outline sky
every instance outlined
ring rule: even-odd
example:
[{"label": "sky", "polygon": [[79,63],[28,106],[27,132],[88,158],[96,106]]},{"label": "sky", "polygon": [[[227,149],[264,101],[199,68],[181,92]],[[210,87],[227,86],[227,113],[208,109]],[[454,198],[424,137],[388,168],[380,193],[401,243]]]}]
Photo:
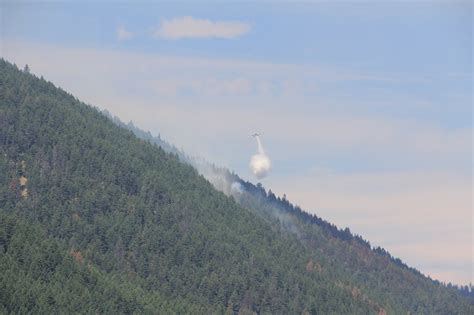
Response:
[{"label": "sky", "polygon": [[33,73],[46,78],[87,103],[109,111],[123,120],[162,137],[191,155],[199,156],[235,171],[245,179],[256,182],[249,168],[250,157],[257,151],[251,133],[261,132],[264,149],[272,160],[272,172],[260,182],[267,188],[340,227],[346,227],[434,279],[459,284],[473,283],[473,251],[472,103],[473,99],[472,70],[472,1],[421,1],[249,2],[138,2],[16,2],[2,1],[0,5],[0,56],[22,67],[27,63]]}]

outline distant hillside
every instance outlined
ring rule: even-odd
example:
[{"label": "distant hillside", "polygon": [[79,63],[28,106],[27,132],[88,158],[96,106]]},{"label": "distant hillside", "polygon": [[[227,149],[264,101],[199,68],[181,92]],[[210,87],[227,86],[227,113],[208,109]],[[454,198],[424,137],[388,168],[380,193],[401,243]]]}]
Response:
[{"label": "distant hillside", "polygon": [[0,313],[81,313],[298,314],[383,314],[387,313],[454,314],[471,314],[474,309],[474,303],[454,290],[434,282],[391,258],[382,250],[374,251],[361,239],[339,230],[318,218],[311,217],[258,186],[242,182],[236,175],[221,171],[229,187],[220,187],[227,195],[218,191],[191,166],[147,140],[139,139],[130,131],[117,126],[101,113],[50,83],[0,60]]},{"label": "distant hillside", "polygon": [[[300,242],[316,257],[320,259],[316,266],[327,264],[339,275],[344,274],[358,291],[363,288],[363,293],[377,301],[382,301],[388,310],[398,313],[419,308],[420,299],[426,299],[422,302],[430,304],[432,299],[437,299],[448,292],[450,296],[460,293],[470,298],[472,305],[474,298],[474,286],[457,287],[450,284],[446,285],[425,276],[415,269],[408,266],[398,258],[394,257],[384,249],[379,247],[372,247],[369,242],[358,235],[352,234],[349,228],[340,229],[336,226],[315,215],[309,213],[294,205],[284,197],[276,197],[271,190],[266,190],[260,183],[255,185],[242,179],[236,174],[225,168],[217,166],[200,158],[191,157],[159,137],[154,137],[149,133],[138,128],[131,122],[127,124],[122,123],[118,118],[106,113],[114,122],[130,130],[138,137],[156,144],[168,151],[178,155],[183,162],[191,164],[207,179],[213,184],[215,188],[234,198],[237,203],[253,212],[281,231],[295,235]],[[410,299],[406,296],[416,296],[420,290],[424,292],[430,292],[429,296]]]}]

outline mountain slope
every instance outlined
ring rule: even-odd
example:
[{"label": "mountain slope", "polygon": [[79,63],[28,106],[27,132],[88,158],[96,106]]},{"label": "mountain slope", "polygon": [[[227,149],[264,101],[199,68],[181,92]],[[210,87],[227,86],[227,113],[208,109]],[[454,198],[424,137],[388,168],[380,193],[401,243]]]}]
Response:
[{"label": "mountain slope", "polygon": [[47,314],[57,312],[70,314],[77,313],[131,313],[135,312],[168,314],[173,312],[186,313],[205,313],[209,308],[192,304],[182,299],[165,299],[156,292],[151,293],[130,281],[129,277],[109,274],[102,272],[90,264],[84,264],[84,259],[79,251],[69,250],[60,242],[49,236],[41,226],[11,215],[0,213],[0,238],[2,253],[0,257],[0,280],[1,284],[0,289],[0,313],[24,313]]},{"label": "mountain slope", "polygon": [[[409,310],[420,313],[465,313],[472,310],[472,304],[460,295],[439,286],[436,298],[421,298],[433,294],[414,280],[418,293],[410,297],[410,303],[400,305],[401,293],[391,301],[376,295],[372,287],[369,296],[360,288],[354,287],[354,280],[343,266],[347,263],[316,249],[332,248],[335,252],[347,249],[317,230],[312,235],[314,242],[303,242],[300,234],[287,233],[268,216],[256,213],[253,206],[243,207],[216,189],[191,166],[181,163],[177,157],[115,125],[102,114],[49,83],[19,70],[14,66],[2,60],[0,64],[0,272],[1,311],[9,313],[39,312],[164,313],[261,313],[285,314],[312,313],[337,314],[346,313],[359,314],[382,313],[386,310]],[[371,278],[371,269],[367,268],[360,277]],[[327,239],[334,244],[321,246]],[[405,279],[400,281],[408,287]]]},{"label": "mountain slope", "polygon": [[[45,81],[19,71],[11,65],[1,61],[0,163],[2,170],[0,212],[19,224],[36,224],[47,237],[39,247],[50,246],[57,248],[59,258],[69,254],[81,258],[79,263],[97,270],[113,283],[105,287],[115,295],[113,288],[124,286],[124,276],[133,287],[133,291],[141,290],[168,300],[184,299],[187,304],[206,307],[215,312],[232,311],[268,313],[300,313],[304,311],[369,313],[376,311],[375,307],[352,297],[349,291],[317,273],[309,274],[305,269],[309,257],[303,246],[292,237],[283,237],[266,223],[216,190],[190,166],[182,164],[176,157],[149,143],[139,140],[128,131],[117,127],[101,114]],[[6,236],[2,256],[3,274],[20,274],[1,284],[3,292],[11,292],[12,281],[25,283],[42,281],[41,275],[30,270],[32,265],[44,265],[42,257],[29,250],[35,263],[25,264],[21,256],[16,255]],[[44,297],[43,291],[21,286],[26,299],[13,299],[14,304],[6,302],[3,306],[8,312],[39,309],[32,301],[49,301],[64,313],[55,295]],[[88,308],[100,310],[100,305],[109,301],[103,286],[92,287],[104,295]],[[43,279],[43,283],[55,287],[53,277]],[[73,273],[64,260],[58,267]],[[56,276],[56,266],[46,267]],[[75,294],[66,287],[64,294],[68,296]],[[81,290],[90,289],[84,279]],[[127,309],[138,307],[131,303]],[[7,226],[2,234],[9,234]],[[19,265],[20,273],[13,270]]]},{"label": "mountain slope", "polygon": [[[293,205],[285,198],[276,197],[269,189],[268,193],[260,184],[256,185],[245,181],[227,169],[218,167],[201,159],[188,156],[160,138],[154,138],[149,134],[135,127],[132,123],[122,124],[117,117],[108,116],[116,123],[130,130],[139,137],[156,144],[179,155],[182,160],[194,166],[219,190],[235,198],[236,202],[261,217],[275,228],[287,233],[296,235],[299,241],[310,251],[313,258],[308,263],[313,269],[322,270],[336,279],[345,278],[347,288],[354,294],[374,303],[390,313],[404,313],[408,311],[426,313],[455,314],[461,309],[465,312],[473,307],[473,296],[467,287],[463,290],[471,301],[461,298],[458,290],[426,277],[417,270],[406,265],[400,259],[393,257],[381,247],[371,247],[370,243],[358,235],[352,234],[348,228],[340,229],[315,215],[310,214]],[[446,304],[440,301],[451,301]]]}]

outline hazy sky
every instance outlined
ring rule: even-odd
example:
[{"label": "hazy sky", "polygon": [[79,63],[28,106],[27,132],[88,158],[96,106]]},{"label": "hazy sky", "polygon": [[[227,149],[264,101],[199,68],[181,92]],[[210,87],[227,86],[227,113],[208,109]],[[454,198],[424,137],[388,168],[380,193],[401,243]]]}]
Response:
[{"label": "hazy sky", "polygon": [[216,1],[145,4],[104,2],[97,3],[25,3],[1,2],[0,7],[0,54],[21,67],[28,63],[33,73],[43,76],[81,99],[161,136],[187,152],[228,167],[247,179],[255,181],[248,167],[249,159],[257,149],[250,133],[261,131],[263,144],[273,163],[272,173],[262,181],[264,186],[341,227],[345,226],[433,278],[461,284],[473,283],[472,146],[472,1],[383,2],[289,3],[276,2],[220,4]]}]

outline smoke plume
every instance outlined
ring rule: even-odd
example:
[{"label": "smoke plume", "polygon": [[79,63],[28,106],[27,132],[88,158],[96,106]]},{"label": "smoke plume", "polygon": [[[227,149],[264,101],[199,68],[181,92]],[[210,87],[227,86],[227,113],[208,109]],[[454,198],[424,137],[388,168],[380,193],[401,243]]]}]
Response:
[{"label": "smoke plume", "polygon": [[243,193],[243,189],[242,185],[238,182],[233,182],[231,185],[231,192],[233,195],[235,194],[239,195]]},{"label": "smoke plume", "polygon": [[269,158],[265,153],[260,140],[259,135],[255,135],[255,138],[257,142],[258,150],[257,154],[253,155],[250,161],[250,167],[254,175],[259,179],[261,179],[265,177],[269,172],[271,168],[271,162]]}]

